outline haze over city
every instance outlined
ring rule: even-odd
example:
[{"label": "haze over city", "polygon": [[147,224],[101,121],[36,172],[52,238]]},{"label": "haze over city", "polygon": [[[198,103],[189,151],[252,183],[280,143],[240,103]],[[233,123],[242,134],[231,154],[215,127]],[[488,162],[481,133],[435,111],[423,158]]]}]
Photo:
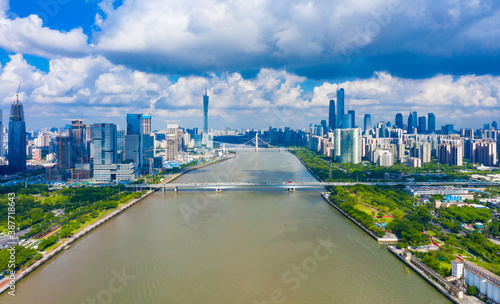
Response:
[{"label": "haze over city", "polygon": [[152,112],[154,129],[164,128],[164,120],[181,120],[184,126],[201,128],[203,113],[201,97],[206,88],[210,97],[210,125],[214,128],[255,128],[280,127],[307,128],[310,122],[325,119],[329,101],[340,87],[346,89],[346,110],[355,110],[359,116],[370,112],[373,121],[393,121],[396,113],[434,113],[439,124],[453,123],[456,128],[467,127],[478,128],[499,116],[499,61],[498,54],[500,3],[493,1],[422,1],[413,3],[398,1],[290,1],[279,3],[268,1],[200,1],[60,1],[0,0],[0,80],[0,100],[5,111],[15,99],[15,94],[22,81],[20,98],[24,104],[28,130],[64,125],[63,119],[85,118],[87,122],[110,122],[125,126],[125,113]]}]

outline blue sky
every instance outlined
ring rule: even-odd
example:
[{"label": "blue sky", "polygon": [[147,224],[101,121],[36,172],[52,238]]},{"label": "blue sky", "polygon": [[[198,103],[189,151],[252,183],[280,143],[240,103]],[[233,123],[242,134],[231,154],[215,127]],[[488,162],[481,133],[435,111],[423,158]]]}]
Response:
[{"label": "blue sky", "polygon": [[201,96],[206,86],[211,97],[210,125],[215,128],[265,128],[269,126],[302,128],[325,119],[329,100],[341,86],[346,89],[347,109],[357,110],[357,124],[362,125],[362,115],[370,112],[373,121],[393,121],[396,113],[415,109],[422,115],[436,112],[437,124],[453,123],[459,127],[479,127],[500,117],[500,2],[491,0],[456,0],[404,2],[400,0],[265,0],[259,1],[175,0],[71,0],[17,1],[0,0],[0,55],[1,71],[0,98],[3,110],[7,110],[21,81],[28,125],[30,129],[65,125],[62,119],[84,116],[88,122],[113,122],[123,125],[126,113],[150,111],[155,129],[164,127],[164,120],[181,120],[185,127],[202,127]]}]

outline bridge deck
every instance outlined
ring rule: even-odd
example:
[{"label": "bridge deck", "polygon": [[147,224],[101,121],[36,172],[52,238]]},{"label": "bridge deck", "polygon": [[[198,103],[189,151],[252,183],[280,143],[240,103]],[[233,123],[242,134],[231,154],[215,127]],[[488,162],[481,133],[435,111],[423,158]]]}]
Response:
[{"label": "bridge deck", "polygon": [[139,188],[162,188],[166,189],[181,188],[195,189],[218,188],[238,188],[261,187],[304,188],[330,187],[335,186],[353,186],[357,184],[376,186],[397,186],[401,185],[406,186],[466,186],[470,187],[495,186],[500,185],[500,182],[490,182],[472,181],[470,182],[304,182],[290,183],[256,182],[244,182],[202,183],[178,183],[156,184],[130,184],[126,187]]}]

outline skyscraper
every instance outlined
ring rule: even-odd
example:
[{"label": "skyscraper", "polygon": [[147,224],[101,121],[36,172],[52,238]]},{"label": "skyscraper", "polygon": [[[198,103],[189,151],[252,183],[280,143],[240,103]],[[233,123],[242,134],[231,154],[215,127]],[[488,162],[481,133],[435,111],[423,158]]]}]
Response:
[{"label": "skyscraper", "polygon": [[401,113],[397,113],[399,114],[396,114],[395,119],[395,127],[398,128],[402,129],[404,124],[403,121],[403,115]]},{"label": "skyscraper", "polygon": [[117,130],[117,150],[123,152],[125,147],[125,142],[126,130],[124,129],[119,129],[121,130]]},{"label": "skyscraper", "polygon": [[418,112],[414,111],[412,113],[412,127],[413,129],[417,129],[418,127],[418,118],[417,113]]},{"label": "skyscraper", "polygon": [[89,163],[88,158],[87,151],[86,130],[87,126],[83,122],[83,120],[73,120],[70,125],[70,133],[72,154],[72,158],[70,164],[73,165],[69,168],[71,168],[77,163],[81,164],[85,163]]},{"label": "skyscraper", "polygon": [[140,169],[143,164],[143,143],[143,120],[142,114],[127,114],[127,133],[125,139],[124,160],[132,161],[133,163],[137,164]]},{"label": "skyscraper", "polygon": [[347,128],[349,127],[341,124],[346,120],[344,117],[344,89],[342,88],[337,91],[337,128]]},{"label": "skyscraper", "polygon": [[409,134],[412,134],[417,129],[418,125],[417,120],[418,122],[417,112],[415,111],[411,112],[408,118],[408,125],[407,130]]},{"label": "skyscraper", "polygon": [[432,113],[428,113],[428,130],[427,130],[429,134],[430,134],[434,133],[436,129],[435,122],[435,115]]},{"label": "skyscraper", "polygon": [[330,100],[329,107],[329,126],[332,130],[336,128],[336,117],[335,104],[335,100]]},{"label": "skyscraper", "polygon": [[460,141],[455,143],[443,143],[438,145],[438,162],[442,164],[447,164],[450,166],[462,166],[463,162],[463,147],[460,145]]},{"label": "skyscraper", "polygon": [[323,134],[326,134],[328,130],[327,128],[327,124],[326,120],[321,120],[321,124],[323,128]]},{"label": "skyscraper", "polygon": [[10,170],[14,173],[26,171],[26,156],[27,158],[26,149],[27,144],[26,141],[26,127],[24,119],[24,113],[22,104],[19,100],[19,96],[17,94],[17,100],[12,104],[11,109],[9,122],[8,145],[8,158]]},{"label": "skyscraper", "polygon": [[142,114],[127,114],[126,118],[127,120],[127,135],[142,135],[143,133],[143,118]]},{"label": "skyscraper", "polygon": [[59,169],[66,170],[74,167],[74,158],[75,150],[73,147],[72,137],[60,135],[56,139],[56,153],[57,165]]},{"label": "skyscraper", "polygon": [[355,118],[355,112],[354,110],[350,110],[348,111],[349,121],[350,125],[345,128],[354,128],[356,127]]},{"label": "skyscraper", "polygon": [[209,101],[209,97],[207,94],[207,90],[205,90],[205,93],[203,97],[204,116],[204,120],[203,131],[206,133],[208,133],[208,113]]},{"label": "skyscraper", "polygon": [[349,128],[350,124],[350,115],[346,114],[343,114],[342,117],[342,129],[346,129]]},{"label": "skyscraper", "polygon": [[408,117],[407,126],[407,132],[408,134],[412,134],[413,132],[412,122],[413,120],[411,111]]},{"label": "skyscraper", "polygon": [[426,129],[427,125],[426,118],[425,116],[422,116],[418,118],[418,134],[424,134],[426,133]]},{"label": "skyscraper", "polygon": [[151,124],[151,115],[149,114],[143,114],[142,117],[142,133],[146,135],[150,135],[152,131]]},{"label": "skyscraper", "polygon": [[371,114],[365,114],[364,119],[364,130],[365,134],[369,129],[373,128],[371,126]]},{"label": "skyscraper", "polygon": [[335,144],[334,148],[336,157],[339,157],[341,163],[361,163],[361,129],[356,128],[354,129],[337,129],[335,132]]},{"label": "skyscraper", "polygon": [[0,157],[3,157],[4,155],[3,137],[3,112],[4,111],[0,110]]},{"label": "skyscraper", "polygon": [[[92,142],[94,147],[93,152],[94,164],[93,168],[94,176],[94,181],[99,182],[103,182],[120,181],[124,180],[133,181],[138,173],[138,168],[136,163],[118,164],[118,140],[117,127],[115,124],[105,123],[95,124],[92,127]],[[131,135],[137,140],[138,135]],[[140,125],[141,129],[142,132],[142,125]]]},{"label": "skyscraper", "polygon": [[[495,130],[499,129],[498,128],[498,125],[496,121],[493,121],[491,125],[491,127]],[[1,111],[0,113],[1,115]]]},{"label": "skyscraper", "polygon": [[113,164],[117,162],[117,127],[115,124],[105,123],[99,124],[94,124],[92,130],[92,139],[94,147],[93,151],[94,165],[106,165]]}]

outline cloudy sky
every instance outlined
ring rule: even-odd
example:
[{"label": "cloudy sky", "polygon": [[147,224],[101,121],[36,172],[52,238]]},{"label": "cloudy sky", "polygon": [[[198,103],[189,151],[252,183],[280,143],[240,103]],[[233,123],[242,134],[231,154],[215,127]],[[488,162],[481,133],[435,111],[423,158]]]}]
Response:
[{"label": "cloudy sky", "polygon": [[356,110],[357,124],[362,126],[362,115],[370,112],[373,121],[394,121],[395,113],[416,110],[420,116],[434,111],[438,126],[452,122],[458,127],[478,127],[500,118],[500,2],[493,0],[425,0],[413,1],[391,0],[150,0],[0,0],[0,100],[5,120],[20,83],[28,130],[67,124],[64,119],[84,118],[87,122],[112,122],[125,126],[125,113],[150,112],[153,116],[153,128],[162,129],[168,120],[181,120],[184,127],[202,127],[202,96],[206,87],[210,96],[210,128],[250,128],[285,127],[303,128],[327,118],[328,102],[339,88],[345,88],[346,108]]}]

